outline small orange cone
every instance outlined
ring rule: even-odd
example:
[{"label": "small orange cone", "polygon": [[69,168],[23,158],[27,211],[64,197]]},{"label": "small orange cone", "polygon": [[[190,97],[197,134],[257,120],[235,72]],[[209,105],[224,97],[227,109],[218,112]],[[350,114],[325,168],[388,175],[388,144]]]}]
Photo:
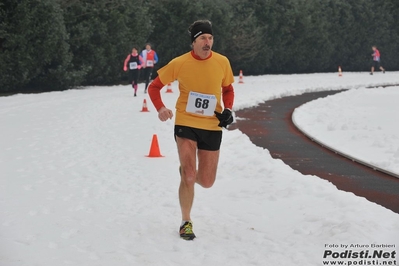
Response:
[{"label": "small orange cone", "polygon": [[143,104],[143,106],[141,112],[149,112],[147,105],[146,99],[144,99]]},{"label": "small orange cone", "polygon": [[160,151],[157,136],[156,134],[153,134],[152,141],[149,153],[150,154],[146,156],[148,157],[163,157],[160,153]]},{"label": "small orange cone", "polygon": [[338,76],[342,77],[340,76],[342,76],[342,71],[340,65],[338,68]]},{"label": "small orange cone", "polygon": [[244,83],[243,79],[243,75],[242,70],[240,70],[239,77],[239,82],[237,83]]},{"label": "small orange cone", "polygon": [[166,93],[173,93],[171,83],[169,83],[167,87]]}]

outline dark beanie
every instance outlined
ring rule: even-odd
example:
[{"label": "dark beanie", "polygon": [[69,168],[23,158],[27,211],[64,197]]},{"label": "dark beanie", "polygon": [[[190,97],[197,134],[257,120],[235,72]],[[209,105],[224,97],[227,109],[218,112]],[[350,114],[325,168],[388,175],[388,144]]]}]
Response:
[{"label": "dark beanie", "polygon": [[212,32],[212,28],[211,24],[207,23],[199,23],[195,25],[194,25],[191,30],[191,42],[195,42],[193,41],[199,36],[203,34],[209,34],[213,35]]}]

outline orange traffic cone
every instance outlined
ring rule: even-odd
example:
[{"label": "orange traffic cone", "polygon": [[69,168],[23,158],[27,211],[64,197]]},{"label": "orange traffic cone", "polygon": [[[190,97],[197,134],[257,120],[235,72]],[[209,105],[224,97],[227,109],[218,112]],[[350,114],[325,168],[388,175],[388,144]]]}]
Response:
[{"label": "orange traffic cone", "polygon": [[146,99],[144,99],[143,104],[143,106],[141,112],[149,112],[147,105]]},{"label": "orange traffic cone", "polygon": [[240,70],[239,77],[239,82],[237,83],[244,83],[243,79],[243,75],[242,70]]},{"label": "orange traffic cone", "polygon": [[342,71],[340,65],[338,68],[338,76],[342,77],[340,76],[342,76]]},{"label": "orange traffic cone", "polygon": [[169,83],[167,87],[166,93],[173,93],[171,83]]},{"label": "orange traffic cone", "polygon": [[160,153],[160,151],[157,136],[155,133],[152,138],[152,141],[149,153],[150,154],[146,156],[148,157],[163,157]]}]

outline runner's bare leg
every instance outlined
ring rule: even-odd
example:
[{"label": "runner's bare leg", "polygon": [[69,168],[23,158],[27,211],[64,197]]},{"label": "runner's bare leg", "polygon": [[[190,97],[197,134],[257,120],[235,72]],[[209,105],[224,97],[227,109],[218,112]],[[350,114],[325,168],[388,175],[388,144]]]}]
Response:
[{"label": "runner's bare leg", "polygon": [[215,151],[202,150],[198,150],[198,159],[199,165],[198,163],[197,182],[199,184],[204,188],[208,188],[212,187],[215,181],[220,151],[219,150]]},{"label": "runner's bare leg", "polygon": [[181,168],[181,181],[179,189],[179,197],[182,215],[182,220],[185,221],[191,220],[191,210],[193,203],[195,182],[205,188],[209,188],[215,183],[218,161],[220,152],[218,151],[198,150],[198,173],[196,170],[196,159],[197,143],[192,140],[184,138],[176,137],[177,144]]},{"label": "runner's bare leg", "polygon": [[194,194],[194,187],[196,180],[196,158],[197,142],[189,139],[184,138],[176,137],[177,146],[178,150],[181,167],[181,180],[179,190],[179,197],[182,215],[182,220],[187,221],[191,220],[191,209],[193,204]]}]

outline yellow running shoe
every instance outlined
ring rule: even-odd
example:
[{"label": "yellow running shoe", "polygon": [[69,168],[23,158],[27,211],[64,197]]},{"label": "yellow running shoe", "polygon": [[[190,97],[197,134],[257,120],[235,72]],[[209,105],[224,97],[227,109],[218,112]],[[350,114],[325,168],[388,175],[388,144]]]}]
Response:
[{"label": "yellow running shoe", "polygon": [[193,226],[191,221],[186,221],[180,228],[180,237],[185,240],[192,240],[196,237],[192,229]]}]

